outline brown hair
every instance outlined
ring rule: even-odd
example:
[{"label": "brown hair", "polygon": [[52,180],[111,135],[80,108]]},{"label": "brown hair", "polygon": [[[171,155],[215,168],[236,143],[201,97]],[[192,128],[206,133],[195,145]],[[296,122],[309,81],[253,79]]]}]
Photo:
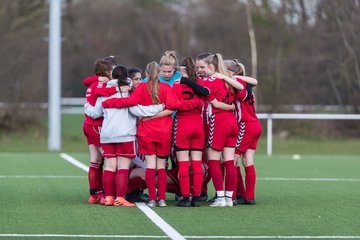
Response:
[{"label": "brown hair", "polygon": [[148,64],[147,63],[146,69],[145,71],[148,77],[147,88],[150,95],[151,93],[152,102],[155,104],[159,103],[160,101],[158,94],[159,96],[159,77],[160,69],[158,64],[154,61],[153,61]]},{"label": "brown hair", "polygon": [[244,65],[237,60],[238,59],[235,59],[231,60],[224,60],[224,63],[228,71],[234,72],[235,75],[245,76],[245,69]]},{"label": "brown hair", "polygon": [[185,67],[186,69],[186,73],[188,74],[188,78],[194,81],[196,81],[196,76],[195,63],[191,56],[187,56],[189,57],[184,57],[181,61],[180,65],[182,66],[180,67]]},{"label": "brown hair", "polygon": [[208,52],[203,52],[205,53],[201,53],[196,57],[196,61],[199,61],[204,59],[210,56],[211,54],[212,56],[212,54]]},{"label": "brown hair", "polygon": [[98,59],[95,63],[94,71],[97,76],[101,76],[108,77],[110,80],[111,76],[110,73],[115,65],[112,62],[104,60]]}]

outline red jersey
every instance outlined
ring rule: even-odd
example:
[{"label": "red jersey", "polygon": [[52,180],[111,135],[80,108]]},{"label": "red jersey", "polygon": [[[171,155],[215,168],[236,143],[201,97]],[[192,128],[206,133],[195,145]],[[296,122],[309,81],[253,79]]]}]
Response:
[{"label": "red jersey", "polygon": [[[182,100],[189,100],[197,98],[199,98],[199,96],[197,95],[195,95],[194,91],[188,86],[185,84],[180,84],[180,81],[175,81],[175,82],[172,88],[172,93],[174,98]],[[195,105],[193,109],[182,110],[178,110],[177,113],[178,116],[192,115],[196,115],[200,116],[201,114],[201,109],[197,107],[196,108]]]},{"label": "red jersey", "polygon": [[[226,103],[227,104],[231,104],[234,102],[235,96],[234,90],[230,87],[228,89],[225,83],[222,79],[211,77],[209,77],[207,87],[210,91],[210,95],[206,98],[209,102],[213,101],[215,99],[220,102]],[[212,113],[216,114],[217,113],[224,112],[224,110],[219,109],[212,107]]]},{"label": "red jersey", "polygon": [[[208,125],[210,122],[210,117],[212,114],[211,108],[211,104],[206,100],[204,100],[204,102],[202,110],[202,115],[203,123],[204,125]],[[197,79],[197,83],[202,86],[205,87],[207,86],[209,78],[198,77]]]},{"label": "red jersey", "polygon": [[[237,111],[237,116],[241,116],[241,121],[246,122],[253,122],[258,121],[258,119],[256,115],[254,103],[255,103],[255,98],[254,94],[251,95],[251,99],[247,100],[243,100],[247,97],[247,93],[246,90],[242,90],[244,91],[238,92],[236,94],[236,100],[240,102],[240,112],[238,108]],[[244,81],[239,77],[236,80],[244,86],[244,89],[246,89],[246,82]]]},{"label": "red jersey", "polygon": [[[147,140],[155,142],[159,142],[170,141],[172,129],[172,118],[170,114],[169,116],[147,120],[140,120],[137,132],[137,136],[141,137]],[[113,107],[117,108],[128,107],[134,106],[139,104],[144,106],[148,106],[154,104],[151,97],[150,89],[148,87],[148,83],[151,88],[151,81],[145,83],[140,83],[138,87],[134,91],[128,98],[113,98],[106,100],[103,104],[103,108],[109,108]],[[198,106],[203,103],[197,99],[185,101],[180,101],[172,97],[172,92],[171,87],[167,84],[160,82],[159,85],[159,90],[158,94],[159,98],[159,103],[165,104],[167,109],[175,110],[173,109],[185,110],[194,108],[194,106]]]},{"label": "red jersey", "polygon": [[[167,116],[165,117],[157,118],[146,120],[141,119],[137,131],[137,136],[141,137],[147,140],[157,142],[170,141],[172,124],[172,116]],[[151,81],[147,83],[140,83],[138,87],[134,91],[128,98],[114,98],[106,100],[103,104],[104,107],[114,107],[118,108],[135,106],[139,104],[141,105],[148,106],[153,104],[150,91],[148,89],[147,84],[151,85]],[[167,104],[171,98],[171,87],[168,85],[163,83],[159,83],[159,103]]]},{"label": "red jersey", "polygon": [[[98,76],[90,76],[92,77],[85,78],[83,82],[85,86],[87,86],[88,87],[86,93],[86,100],[90,105],[95,106],[99,94],[102,96],[109,96],[115,93],[116,93],[116,87],[106,88],[106,83],[99,82],[98,80]],[[85,114],[85,119],[84,124],[97,125],[102,125],[103,118],[102,117],[95,119],[93,119]]]}]

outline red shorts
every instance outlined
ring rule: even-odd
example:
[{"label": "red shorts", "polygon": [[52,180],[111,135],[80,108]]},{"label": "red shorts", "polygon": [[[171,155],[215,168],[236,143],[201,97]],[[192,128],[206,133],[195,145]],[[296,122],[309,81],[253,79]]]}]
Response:
[{"label": "red shorts", "polygon": [[246,152],[247,148],[248,149],[256,150],[257,144],[262,132],[262,128],[259,120],[254,122],[240,122],[240,130],[237,141],[235,153],[239,155]]},{"label": "red shorts", "polygon": [[200,115],[196,116],[197,115],[189,115],[187,116],[177,116],[174,121],[174,127],[173,132],[174,130],[175,148],[177,151],[186,150],[197,150],[202,151],[204,146],[204,141],[205,137],[202,123],[202,119]]},{"label": "red shorts", "polygon": [[100,147],[101,146],[100,141],[100,139],[101,125],[96,125],[84,124],[83,126],[83,130],[84,134],[86,137],[88,145],[94,144],[96,147]]},{"label": "red shorts", "polygon": [[226,147],[235,147],[237,138],[238,137],[239,129],[235,116],[232,112],[222,112],[220,113],[214,114],[211,116],[209,134],[208,147],[211,147],[216,150],[221,151]]},{"label": "red shorts", "polygon": [[103,154],[105,158],[111,158],[122,157],[133,158],[136,156],[135,153],[135,141],[130,141],[132,142],[111,143],[106,144],[102,144],[102,148],[104,152],[104,154]]},{"label": "red shorts", "polygon": [[156,154],[157,157],[166,158],[170,153],[170,143],[169,141],[161,142],[155,142],[147,140],[143,139],[145,138],[138,137],[138,151],[143,154],[147,155],[151,155]]}]

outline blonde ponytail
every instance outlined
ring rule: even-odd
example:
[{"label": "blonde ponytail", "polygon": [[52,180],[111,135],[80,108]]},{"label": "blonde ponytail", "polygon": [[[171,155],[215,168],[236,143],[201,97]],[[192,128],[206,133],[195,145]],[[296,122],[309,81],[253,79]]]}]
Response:
[{"label": "blonde ponytail", "polygon": [[232,72],[236,75],[245,76],[245,69],[244,65],[237,60],[238,59],[235,59],[231,60],[224,60],[224,63],[227,69],[228,70]]}]

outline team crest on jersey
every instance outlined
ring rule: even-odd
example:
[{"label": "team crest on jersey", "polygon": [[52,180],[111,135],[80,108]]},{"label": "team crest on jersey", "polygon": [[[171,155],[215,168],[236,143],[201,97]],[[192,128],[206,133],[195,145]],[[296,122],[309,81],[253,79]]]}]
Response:
[{"label": "team crest on jersey", "polygon": [[208,81],[213,81],[217,79],[217,78],[210,76],[212,77],[208,77],[207,80]]}]

